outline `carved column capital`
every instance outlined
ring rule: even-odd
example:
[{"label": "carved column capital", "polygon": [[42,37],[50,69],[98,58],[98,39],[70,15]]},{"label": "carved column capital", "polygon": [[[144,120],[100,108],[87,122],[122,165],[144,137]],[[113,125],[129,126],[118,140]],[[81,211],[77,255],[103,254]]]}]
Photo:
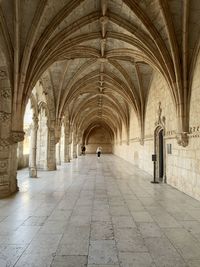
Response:
[{"label": "carved column capital", "polygon": [[177,133],[176,137],[178,145],[185,147],[187,146],[189,142],[188,137],[188,133],[186,132],[180,132],[182,133]]},{"label": "carved column capital", "polygon": [[24,139],[25,132],[23,131],[12,131],[11,134],[10,139],[12,144],[15,143],[17,143],[23,141]]}]

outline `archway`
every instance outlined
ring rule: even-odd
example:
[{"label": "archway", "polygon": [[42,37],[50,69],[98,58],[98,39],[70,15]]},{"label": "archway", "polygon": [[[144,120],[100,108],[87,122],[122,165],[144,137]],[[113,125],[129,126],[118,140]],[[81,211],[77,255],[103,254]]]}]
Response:
[{"label": "archway", "polygon": [[165,169],[166,163],[165,149],[164,138],[164,130],[162,126],[158,126],[155,130],[154,135],[154,153],[155,153],[157,158],[156,165],[156,177],[157,181],[162,182],[166,182],[166,167]]}]

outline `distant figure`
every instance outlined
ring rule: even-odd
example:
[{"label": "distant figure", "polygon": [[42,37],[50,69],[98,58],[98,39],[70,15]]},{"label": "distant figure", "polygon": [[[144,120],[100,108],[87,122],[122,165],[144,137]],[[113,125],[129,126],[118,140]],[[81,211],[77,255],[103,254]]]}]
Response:
[{"label": "distant figure", "polygon": [[96,151],[98,159],[99,157],[100,159],[101,151],[102,153],[102,148],[100,147],[98,147]]},{"label": "distant figure", "polygon": [[86,147],[84,146],[82,146],[82,155],[85,155]]}]

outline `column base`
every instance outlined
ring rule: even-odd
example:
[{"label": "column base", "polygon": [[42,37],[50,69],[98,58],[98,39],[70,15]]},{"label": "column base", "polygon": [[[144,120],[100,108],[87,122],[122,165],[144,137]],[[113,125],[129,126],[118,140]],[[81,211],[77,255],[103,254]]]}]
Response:
[{"label": "column base", "polygon": [[55,163],[49,163],[47,167],[48,172],[49,171],[52,171],[57,170],[56,165]]},{"label": "column base", "polygon": [[19,189],[17,185],[16,183],[16,185],[11,187],[9,183],[5,183],[7,184],[0,184],[0,199],[3,198],[5,198],[12,195],[13,194],[19,191]]},{"label": "column base", "polygon": [[33,167],[30,167],[29,170],[29,177],[32,178],[38,178],[37,175],[37,169]]},{"label": "column base", "polygon": [[68,158],[64,160],[64,163],[69,163],[70,161],[70,159]]}]

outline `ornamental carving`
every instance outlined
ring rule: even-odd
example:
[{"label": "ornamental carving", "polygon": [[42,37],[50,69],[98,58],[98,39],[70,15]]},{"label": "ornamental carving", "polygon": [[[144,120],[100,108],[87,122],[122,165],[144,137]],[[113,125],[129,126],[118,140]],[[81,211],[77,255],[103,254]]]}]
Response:
[{"label": "ornamental carving", "polygon": [[5,122],[11,119],[11,114],[6,112],[0,111],[0,122]]},{"label": "ornamental carving", "polygon": [[24,135],[26,134],[22,131],[12,131],[11,134],[11,143],[16,143],[20,142],[24,140]]},{"label": "ornamental carving", "polygon": [[8,167],[8,160],[6,159],[2,160],[0,160],[0,173],[5,173]]},{"label": "ornamental carving", "polygon": [[7,77],[7,74],[5,70],[0,70],[0,79],[3,79]]},{"label": "ornamental carving", "polygon": [[9,99],[11,97],[10,88],[5,88],[1,89],[0,93],[0,97],[7,99]]},{"label": "ornamental carving", "polygon": [[185,147],[187,146],[189,141],[188,140],[188,133],[186,132],[181,132],[183,133],[178,133],[176,136],[177,141],[178,145]]},{"label": "ornamental carving", "polygon": [[0,151],[4,151],[4,150],[8,149],[10,144],[9,139],[4,139],[0,138]]},{"label": "ornamental carving", "polygon": [[5,185],[6,181],[8,184],[9,178],[8,174],[0,174],[0,184],[4,184]]}]

